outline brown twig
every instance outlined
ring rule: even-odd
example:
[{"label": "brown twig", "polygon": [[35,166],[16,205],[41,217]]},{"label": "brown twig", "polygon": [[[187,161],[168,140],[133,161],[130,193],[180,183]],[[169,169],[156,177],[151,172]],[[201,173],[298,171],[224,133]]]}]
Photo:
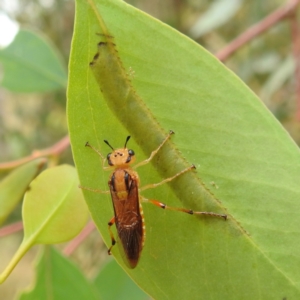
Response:
[{"label": "brown twig", "polygon": [[21,221],[14,223],[6,226],[0,229],[0,237],[3,237],[14,233],[19,231],[23,229],[23,222]]},{"label": "brown twig", "polygon": [[90,221],[80,233],[78,236],[77,236],[64,248],[63,253],[67,256],[71,255],[82,242],[95,228],[94,222],[92,221]]},{"label": "brown twig", "polygon": [[299,25],[297,19],[296,13],[295,13],[290,17],[291,23],[291,30],[292,40],[293,52],[295,67],[295,80],[296,100],[297,105],[296,112],[296,118],[299,122],[300,120],[300,32]]},{"label": "brown twig", "polygon": [[[96,228],[93,221],[90,221],[80,233],[78,236],[77,236],[64,248],[63,253],[68,256],[71,255],[87,236]],[[24,222],[20,221],[6,226],[0,229],[0,237],[3,237],[14,233],[22,230],[23,228],[23,223]]]},{"label": "brown twig", "polygon": [[296,8],[300,4],[300,0],[290,0],[287,4],[283,6],[276,10],[261,21],[257,23],[248,29],[216,54],[216,56],[219,60],[224,61],[236,51],[245,44],[265,31],[281,20],[293,14]]},{"label": "brown twig", "polygon": [[12,169],[30,161],[37,158],[48,156],[54,156],[59,154],[65,150],[69,145],[70,143],[69,138],[70,137],[66,136],[63,138],[58,142],[52,146],[48,148],[42,150],[38,150],[34,151],[31,155],[28,156],[14,161],[2,163],[0,163],[0,170],[7,170]]}]

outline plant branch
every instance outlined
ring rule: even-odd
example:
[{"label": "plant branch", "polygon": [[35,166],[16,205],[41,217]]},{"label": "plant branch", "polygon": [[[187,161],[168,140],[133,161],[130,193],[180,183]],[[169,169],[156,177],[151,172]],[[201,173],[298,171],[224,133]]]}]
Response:
[{"label": "plant branch", "polygon": [[67,256],[71,255],[82,242],[95,228],[95,225],[93,221],[90,221],[80,233],[64,248],[63,253]]},{"label": "plant branch", "polygon": [[66,136],[63,138],[58,142],[52,146],[46,149],[33,151],[31,155],[22,158],[14,161],[2,163],[0,163],[0,170],[7,170],[15,168],[34,159],[47,156],[56,156],[60,154],[62,152],[68,147],[70,143],[69,138],[70,137]]},{"label": "plant branch", "polygon": [[292,40],[293,52],[295,67],[295,80],[296,100],[296,118],[299,122],[300,120],[300,32],[299,25],[297,19],[296,13],[295,13],[290,17],[291,23],[291,30]]},{"label": "plant branch", "polygon": [[300,0],[290,0],[287,4],[279,8],[265,18],[248,29],[216,54],[216,56],[219,60],[224,61],[229,57],[242,46],[247,43],[254,38],[261,34],[280,21],[285,18],[291,16],[300,2]]},{"label": "plant branch", "polygon": [[14,233],[19,231],[23,229],[23,222],[21,221],[17,222],[16,222],[12,224],[6,226],[0,229],[0,237],[3,237]]}]

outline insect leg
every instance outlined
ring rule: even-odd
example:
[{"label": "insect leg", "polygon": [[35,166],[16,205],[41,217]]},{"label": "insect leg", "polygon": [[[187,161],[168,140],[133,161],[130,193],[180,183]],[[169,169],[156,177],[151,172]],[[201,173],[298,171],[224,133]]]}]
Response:
[{"label": "insect leg", "polygon": [[142,197],[142,201],[148,203],[150,203],[161,208],[165,209],[178,211],[186,213],[193,215],[206,215],[216,217],[220,217],[225,219],[226,221],[227,219],[227,215],[225,214],[219,214],[212,212],[206,212],[194,211],[189,209],[181,208],[170,207],[163,203],[156,200],[152,200]]},{"label": "insect leg", "polygon": [[86,142],[85,146],[90,148],[100,156],[102,161],[102,166],[103,170],[111,170],[111,167],[110,166],[106,167],[105,165],[106,159],[101,153],[100,151],[91,145],[90,146],[89,142]]},{"label": "insect leg", "polygon": [[156,187],[168,182],[169,182],[181,175],[193,169],[196,169],[195,165],[191,165],[191,166],[179,172],[173,176],[169,178],[167,178],[158,183],[150,184],[144,186],[139,189],[139,191],[142,191],[147,189],[156,188]]},{"label": "insect leg", "polygon": [[173,133],[174,135],[174,131],[170,130],[169,134],[167,136],[164,140],[159,146],[156,150],[152,151],[152,152],[149,158],[137,164],[133,167],[134,169],[138,167],[142,166],[150,162],[152,159],[162,147],[171,136]]},{"label": "insect leg", "polygon": [[93,189],[88,187],[84,187],[80,185],[79,184],[79,188],[84,189],[82,190],[87,190],[92,192],[104,194],[110,194],[110,191],[104,191],[97,189]]},{"label": "insect leg", "polygon": [[111,229],[111,227],[115,222],[115,217],[114,217],[109,221],[108,226],[108,228],[111,239],[112,244],[110,248],[108,250],[108,254],[111,255],[111,251],[112,247],[116,244],[116,241],[114,237],[113,233]]}]

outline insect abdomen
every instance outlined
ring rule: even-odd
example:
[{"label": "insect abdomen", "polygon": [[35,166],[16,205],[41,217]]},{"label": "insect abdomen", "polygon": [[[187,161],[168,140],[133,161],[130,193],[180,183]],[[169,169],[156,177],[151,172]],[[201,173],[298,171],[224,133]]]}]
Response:
[{"label": "insect abdomen", "polygon": [[130,267],[133,268],[137,265],[143,245],[143,236],[142,221],[140,220],[135,224],[130,225],[132,226],[125,226],[122,224],[116,224],[117,229],[119,238],[121,243],[126,257],[128,261]]},{"label": "insect abdomen", "polygon": [[144,225],[142,213],[139,201],[138,186],[138,178],[135,172],[129,169],[117,169],[112,175],[109,184],[114,208],[116,225],[120,244],[122,245],[122,249],[125,255],[129,267],[133,268],[137,265],[143,245],[144,239]]}]

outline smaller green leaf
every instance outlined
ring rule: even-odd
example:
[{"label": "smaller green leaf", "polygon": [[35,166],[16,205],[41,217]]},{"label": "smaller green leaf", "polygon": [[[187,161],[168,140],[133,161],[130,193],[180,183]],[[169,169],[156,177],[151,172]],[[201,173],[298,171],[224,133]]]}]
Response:
[{"label": "smaller green leaf", "polygon": [[[136,284],[125,272],[117,263],[114,259],[107,263],[95,279],[94,282],[95,287],[99,292],[103,299],[118,300],[120,299],[125,300],[135,300],[150,299],[148,295],[139,288]],[[113,289],[112,286],[112,281],[113,283]]]},{"label": "smaller green leaf", "polygon": [[42,92],[55,90],[65,88],[67,83],[67,75],[66,70],[59,53],[51,43],[50,41],[40,34],[25,30],[20,30],[11,44],[7,47],[3,49],[0,49],[0,62],[2,63],[4,70],[4,75],[1,84],[4,87],[14,92]]},{"label": "smaller green leaf", "polygon": [[4,222],[22,198],[29,184],[37,174],[46,162],[46,159],[41,158],[32,161],[19,167],[14,170],[0,182],[0,225]]},{"label": "smaller green leaf", "polygon": [[31,240],[35,243],[43,243],[47,244],[64,242],[71,239],[79,233],[86,223],[88,215],[88,211],[81,191],[78,186],[79,182],[75,168],[68,165],[62,165],[57,167],[49,169],[44,172],[33,181],[30,186],[30,190],[25,195],[23,207],[24,233],[24,240]]},{"label": "smaller green leaf", "polygon": [[18,262],[27,251],[31,247],[35,244],[40,243],[48,244],[53,243],[58,243],[69,240],[79,233],[86,223],[88,215],[88,210],[81,191],[78,186],[79,184],[77,173],[74,167],[66,165],[60,166],[48,169],[39,175],[30,185],[29,189],[24,198],[23,208],[24,238],[18,250],[12,259],[8,266],[0,276],[0,283],[5,280]]},{"label": "smaller green leaf", "polygon": [[36,276],[37,280],[32,290],[24,292],[20,295],[19,300],[38,300],[42,299],[63,300],[70,299],[75,300],[90,299],[88,300],[101,299],[97,294],[97,293],[82,273],[72,262],[62,255],[52,247],[46,247],[38,263]]}]

